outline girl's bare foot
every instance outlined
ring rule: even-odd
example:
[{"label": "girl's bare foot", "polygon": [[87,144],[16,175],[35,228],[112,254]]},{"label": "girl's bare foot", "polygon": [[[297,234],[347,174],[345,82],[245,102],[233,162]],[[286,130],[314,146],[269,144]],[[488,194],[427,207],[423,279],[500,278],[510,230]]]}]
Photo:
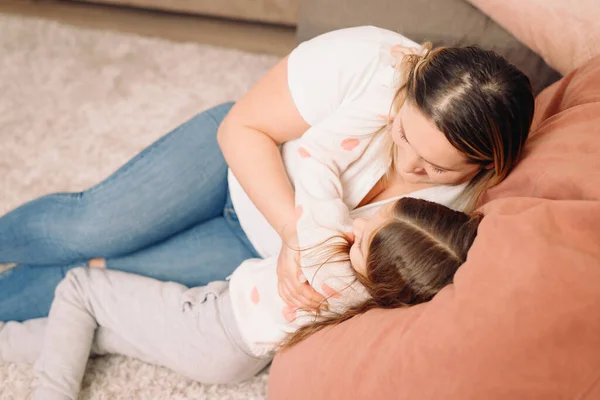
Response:
[{"label": "girl's bare foot", "polygon": [[105,269],[106,267],[106,262],[104,258],[94,258],[88,261],[88,267],[94,268],[98,268]]},{"label": "girl's bare foot", "polygon": [[0,263],[0,273],[1,273],[7,270],[16,266],[18,264],[14,263],[3,263],[5,264]]}]

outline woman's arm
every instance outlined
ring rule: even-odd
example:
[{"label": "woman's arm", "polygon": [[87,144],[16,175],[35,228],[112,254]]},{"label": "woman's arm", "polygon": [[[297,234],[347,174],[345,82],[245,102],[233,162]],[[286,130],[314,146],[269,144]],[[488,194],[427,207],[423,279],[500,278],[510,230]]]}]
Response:
[{"label": "woman's arm", "polygon": [[287,56],[257,82],[254,87],[236,103],[221,125],[218,132],[218,141],[227,162],[232,171],[249,197],[275,230],[281,236],[285,226],[294,221],[294,192],[285,170],[278,145],[300,137],[310,126],[301,116],[292,98],[287,80]]},{"label": "woman's arm", "polygon": [[286,173],[278,146],[290,140],[299,138],[310,126],[302,117],[294,103],[288,84],[288,57],[285,57],[262,78],[256,84],[252,89],[237,102],[221,124],[218,133],[218,141],[227,162],[232,171],[249,197],[282,239],[282,246],[277,269],[280,296],[289,304],[299,307],[318,308],[323,299],[309,284],[300,281],[301,270],[297,261],[297,252],[291,249],[297,247],[294,212],[295,208],[294,191]]}]

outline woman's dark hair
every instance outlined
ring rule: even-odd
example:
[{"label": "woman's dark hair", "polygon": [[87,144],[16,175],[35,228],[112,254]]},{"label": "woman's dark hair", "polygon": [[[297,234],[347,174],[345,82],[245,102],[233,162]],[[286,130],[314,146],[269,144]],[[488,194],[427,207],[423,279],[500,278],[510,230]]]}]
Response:
[{"label": "woman's dark hair", "polygon": [[466,156],[468,162],[479,165],[483,168],[471,181],[459,199],[465,210],[473,210],[484,191],[502,181],[517,164],[528,136],[534,112],[534,98],[528,77],[497,53],[474,46],[454,47],[442,47],[431,50],[431,45],[427,42],[424,46],[427,50],[425,55],[409,54],[404,57],[400,68],[403,73],[402,86],[397,90],[392,109],[395,115],[406,101],[414,106],[439,129],[453,146]]}]

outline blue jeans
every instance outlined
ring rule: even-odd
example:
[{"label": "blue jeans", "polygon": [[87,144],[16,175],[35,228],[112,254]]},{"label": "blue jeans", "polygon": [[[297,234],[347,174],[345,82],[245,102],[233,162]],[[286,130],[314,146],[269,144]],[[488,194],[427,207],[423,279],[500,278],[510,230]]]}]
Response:
[{"label": "blue jeans", "polygon": [[87,264],[88,259],[98,257],[106,258],[108,268],[176,282],[189,286],[198,286],[226,278],[243,260],[259,256],[240,227],[228,195],[227,166],[216,140],[217,128],[233,104],[224,104],[201,113],[155,142],[101,183],[81,193],[60,193],[45,196],[27,203],[0,218],[0,263],[13,262],[19,264],[0,275],[0,321],[28,319],[47,316],[55,288],[70,268]]}]

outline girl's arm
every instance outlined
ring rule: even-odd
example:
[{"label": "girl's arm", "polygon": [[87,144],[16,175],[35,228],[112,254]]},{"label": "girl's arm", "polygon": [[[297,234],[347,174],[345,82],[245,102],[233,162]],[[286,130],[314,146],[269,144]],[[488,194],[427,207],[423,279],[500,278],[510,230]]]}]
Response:
[{"label": "girl's arm", "polygon": [[288,57],[286,57],[258,81],[254,87],[237,102],[221,124],[218,133],[218,141],[229,166],[245,191],[258,209],[281,237],[284,226],[294,221],[294,191],[285,170],[278,146],[288,141],[299,138],[310,126],[302,117],[294,103],[288,85],[287,63]]}]

